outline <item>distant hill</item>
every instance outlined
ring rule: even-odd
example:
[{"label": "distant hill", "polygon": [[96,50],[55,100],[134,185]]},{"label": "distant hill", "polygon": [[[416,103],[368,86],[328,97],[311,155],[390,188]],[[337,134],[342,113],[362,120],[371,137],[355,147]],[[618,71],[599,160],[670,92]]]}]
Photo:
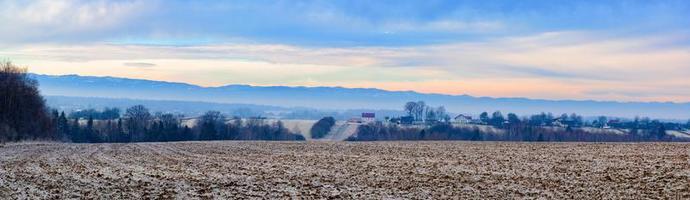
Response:
[{"label": "distant hill", "polygon": [[485,111],[492,111],[499,110],[505,113],[512,112],[520,114],[531,114],[540,112],[565,113],[576,113],[586,116],[596,116],[600,115],[624,117],[645,116],[656,118],[685,120],[690,118],[690,103],[632,102],[558,100],[542,100],[522,98],[501,98],[475,97],[464,95],[426,94],[408,91],[389,91],[377,89],[330,87],[301,87],[230,85],[218,87],[204,87],[183,83],[109,77],[101,77],[70,75],[57,76],[32,74],[40,82],[40,89],[44,95],[59,96],[115,98],[123,98],[149,100],[167,100],[221,103],[262,105],[285,107],[302,107],[333,110],[338,109],[377,109],[400,110],[405,102],[421,100],[426,101],[428,105],[436,106],[443,105],[452,113],[470,113],[475,114]]}]

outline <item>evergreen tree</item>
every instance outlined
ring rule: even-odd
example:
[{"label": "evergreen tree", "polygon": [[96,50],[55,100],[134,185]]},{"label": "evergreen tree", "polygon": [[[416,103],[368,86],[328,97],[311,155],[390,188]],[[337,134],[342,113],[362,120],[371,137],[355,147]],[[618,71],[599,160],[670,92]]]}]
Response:
[{"label": "evergreen tree", "polygon": [[186,125],[185,125],[182,131],[182,137],[178,138],[179,141],[188,140],[195,140],[194,136],[191,129]]},{"label": "evergreen tree", "polygon": [[74,119],[70,127],[70,140],[74,142],[83,142],[83,137],[81,133],[82,132],[79,123],[79,119]]},{"label": "evergreen tree", "polygon": [[508,122],[512,125],[519,124],[521,121],[517,115],[513,113],[510,113],[506,116],[508,116]]},{"label": "evergreen tree", "polygon": [[65,111],[61,112],[58,118],[58,132],[59,138],[64,139],[69,139],[70,130],[70,126],[67,118],[64,112]]}]

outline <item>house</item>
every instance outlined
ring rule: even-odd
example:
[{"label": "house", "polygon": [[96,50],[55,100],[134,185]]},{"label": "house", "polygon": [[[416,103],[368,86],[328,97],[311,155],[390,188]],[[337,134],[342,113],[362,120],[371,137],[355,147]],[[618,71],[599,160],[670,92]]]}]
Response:
[{"label": "house", "polygon": [[404,117],[400,117],[400,119],[399,124],[406,125],[412,125],[414,122],[414,118],[411,116],[402,116]]},{"label": "house", "polygon": [[468,116],[466,115],[461,114],[457,116],[454,119],[453,123],[460,124],[468,124],[472,123],[473,120],[471,116]]},{"label": "house", "polygon": [[375,113],[368,113],[366,112],[361,114],[361,118],[363,123],[369,123],[377,121],[375,119]]},{"label": "house", "polygon": [[565,119],[561,118],[563,117],[560,117],[553,119],[552,124],[553,126],[560,127],[566,127],[568,126],[566,122],[565,124]]},{"label": "house", "polygon": [[609,120],[606,124],[609,128],[620,127],[622,122],[621,121],[620,119],[612,119],[614,120]]}]

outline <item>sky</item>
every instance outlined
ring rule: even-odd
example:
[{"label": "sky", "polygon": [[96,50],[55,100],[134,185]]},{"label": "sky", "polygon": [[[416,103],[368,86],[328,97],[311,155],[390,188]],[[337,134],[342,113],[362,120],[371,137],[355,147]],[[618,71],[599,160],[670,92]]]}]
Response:
[{"label": "sky", "polygon": [[69,74],[126,77],[189,83],[205,86],[218,86],[232,84],[300,86],[331,86],[377,88],[388,90],[498,97],[523,97],[541,99],[572,99],[577,100],[690,102],[690,1],[621,0],[617,1],[558,0],[408,1],[403,0],[351,1],[326,0],[322,1],[281,1],[259,0],[237,1],[177,1],[173,0],[77,1],[46,0],[28,1],[0,0],[0,60],[9,60],[35,73],[56,75]]}]

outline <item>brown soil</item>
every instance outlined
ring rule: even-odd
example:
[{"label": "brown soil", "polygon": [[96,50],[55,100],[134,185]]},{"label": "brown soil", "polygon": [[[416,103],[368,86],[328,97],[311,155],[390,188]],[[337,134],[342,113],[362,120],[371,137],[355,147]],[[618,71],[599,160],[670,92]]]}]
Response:
[{"label": "brown soil", "polygon": [[129,144],[88,144],[30,143],[8,144],[0,148],[0,199],[29,198],[53,198],[144,199],[159,198],[165,199],[252,198],[348,198],[365,199],[398,198],[427,199],[462,198],[503,199],[507,198],[596,199],[690,198],[690,144],[676,143],[528,143],[476,142],[365,142],[361,143],[331,142],[228,142],[143,143]]}]

